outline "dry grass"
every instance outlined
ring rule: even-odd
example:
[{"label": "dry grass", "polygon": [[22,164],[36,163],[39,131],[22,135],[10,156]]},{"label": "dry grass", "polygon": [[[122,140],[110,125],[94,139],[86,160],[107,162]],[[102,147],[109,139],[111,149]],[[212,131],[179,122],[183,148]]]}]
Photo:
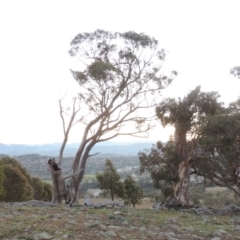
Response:
[{"label": "dry grass", "polygon": [[[46,232],[52,236],[52,239],[63,239],[64,234],[69,239],[91,240],[96,238],[99,240],[104,239],[122,239],[122,235],[126,236],[126,239],[142,239],[143,235],[147,239],[168,239],[166,238],[157,237],[159,233],[167,232],[173,232],[177,235],[177,239],[192,239],[193,234],[205,239],[212,239],[215,232],[221,229],[227,232],[228,236],[221,236],[221,239],[236,239],[240,232],[234,231],[234,227],[240,222],[240,216],[229,215],[229,216],[200,215],[178,211],[166,210],[160,212],[148,209],[143,209],[144,205],[150,208],[151,202],[145,202],[138,208],[142,209],[123,208],[105,209],[69,208],[63,205],[59,207],[16,207],[9,205],[0,206],[0,240],[21,239],[32,240],[32,235],[37,233]],[[117,236],[115,237],[107,237],[102,235],[101,232],[112,230],[111,226],[115,227],[113,229]],[[100,223],[107,227],[107,230],[103,230],[100,226]],[[101,199],[93,199],[97,201],[101,201]],[[81,199],[80,203],[83,203],[83,199]],[[118,213],[116,216],[116,210]],[[139,229],[145,229],[144,231]]]},{"label": "dry grass", "polygon": [[220,192],[224,192],[228,190],[228,188],[224,187],[208,187],[210,188],[205,188],[205,192],[206,192],[210,193],[215,194],[219,192],[220,194]]}]

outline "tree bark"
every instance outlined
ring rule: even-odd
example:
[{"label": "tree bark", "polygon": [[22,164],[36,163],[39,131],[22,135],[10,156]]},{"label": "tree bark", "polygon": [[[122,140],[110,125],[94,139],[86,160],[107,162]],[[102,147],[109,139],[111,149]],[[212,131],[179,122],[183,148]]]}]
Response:
[{"label": "tree bark", "polygon": [[86,142],[83,144],[81,144],[75,156],[73,166],[73,173],[79,172],[80,169],[80,173],[73,177],[72,179],[74,191],[73,196],[73,200],[74,202],[78,202],[78,197],[79,187],[82,181],[84,174],[86,166],[86,163],[89,156],[89,154],[92,148],[97,142],[97,141],[93,139],[86,147],[87,142]]},{"label": "tree bark", "polygon": [[192,165],[193,161],[191,157],[188,158],[188,159],[180,163],[179,166],[177,174],[178,176],[178,182],[175,184],[173,186],[174,195],[168,200],[167,205],[170,206],[176,206],[174,207],[182,206],[189,206],[189,187],[190,177],[189,172]]},{"label": "tree bark", "polygon": [[175,124],[175,137],[174,135],[175,144],[177,151],[178,157],[180,161],[177,172],[176,174],[178,178],[178,182],[173,185],[173,190],[174,194],[168,199],[167,204],[168,206],[172,206],[176,207],[181,206],[189,206],[189,188],[190,176],[189,172],[193,161],[191,157],[188,158],[188,153],[186,135],[187,131],[183,129],[183,126],[177,122]]}]

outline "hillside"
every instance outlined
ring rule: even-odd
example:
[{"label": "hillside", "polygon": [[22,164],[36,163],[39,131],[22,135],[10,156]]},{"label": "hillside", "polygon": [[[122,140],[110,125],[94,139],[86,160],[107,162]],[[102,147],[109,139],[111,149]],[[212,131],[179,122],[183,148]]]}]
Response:
[{"label": "hillside", "polygon": [[[131,172],[134,168],[139,166],[139,161],[138,156],[133,156],[113,155],[107,155],[101,154],[89,158],[86,167],[85,174],[94,174],[99,171],[103,170],[106,158],[110,158],[115,166],[119,171],[124,170],[125,174],[130,171]],[[27,170],[31,175],[36,176],[43,178],[48,178],[51,176],[47,170],[47,162],[50,157],[46,155],[32,154],[28,154],[26,155],[20,155],[15,157]],[[63,169],[63,173],[67,175],[71,173],[71,168],[73,161],[74,157],[64,157],[62,163],[61,168]]]},{"label": "hillside", "polygon": [[[58,156],[61,145],[60,143],[37,145],[8,144],[4,144],[0,143],[0,154],[4,154],[12,156],[24,155],[29,154],[37,154],[51,156]],[[151,147],[154,142],[129,143],[127,144],[122,142],[118,143],[109,141],[104,143],[99,143],[92,149],[91,154],[97,153],[101,154],[105,154],[128,155],[133,155],[137,156],[138,152],[144,150],[142,149],[147,149],[151,148]],[[75,155],[78,148],[79,144],[74,143],[72,144],[67,144],[64,153],[64,157],[70,157]]]}]

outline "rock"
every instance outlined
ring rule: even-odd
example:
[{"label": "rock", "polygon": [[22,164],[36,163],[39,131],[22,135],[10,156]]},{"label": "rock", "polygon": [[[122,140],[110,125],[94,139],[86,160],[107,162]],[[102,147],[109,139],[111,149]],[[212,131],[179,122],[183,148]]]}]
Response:
[{"label": "rock", "polygon": [[240,231],[240,225],[236,225],[238,226],[234,226],[234,231]]},{"label": "rock", "polygon": [[106,236],[110,236],[115,237],[118,235],[113,231],[109,231],[105,233]]},{"label": "rock", "polygon": [[142,226],[142,227],[138,229],[141,231],[146,231],[146,227]]},{"label": "rock", "polygon": [[187,227],[183,227],[182,230],[190,231],[194,231],[195,229],[191,226]]},{"label": "rock", "polygon": [[112,214],[117,215],[121,214],[121,212],[120,211],[116,211]]},{"label": "rock", "polygon": [[176,237],[175,233],[171,232],[162,232],[164,233],[159,233],[158,238],[159,239],[165,239],[165,238],[169,240],[176,240],[176,238],[174,237]]},{"label": "rock", "polygon": [[56,212],[53,216],[53,218],[61,219],[61,214],[57,213]]},{"label": "rock", "polygon": [[192,240],[202,240],[204,239],[196,235],[192,235]]},{"label": "rock", "polygon": [[52,237],[52,236],[45,232],[41,232],[43,233],[39,233],[33,234],[31,239],[34,240],[45,240],[53,238]]},{"label": "rock", "polygon": [[67,220],[67,223],[70,224],[76,224],[78,223],[74,220]]},{"label": "rock", "polygon": [[217,235],[227,234],[227,232],[226,231],[222,229],[219,229],[217,230],[212,234]]},{"label": "rock", "polygon": [[99,226],[103,231],[107,230],[107,227],[105,225],[101,224],[99,224]]},{"label": "rock", "polygon": [[177,218],[171,217],[173,218],[168,218],[164,221],[168,222],[171,222],[176,223],[178,221]]},{"label": "rock", "polygon": [[68,239],[69,237],[69,235],[68,234],[64,234],[62,237],[62,239]]},{"label": "rock", "polygon": [[117,230],[123,229],[121,227],[117,226],[108,226],[108,228],[115,229],[119,229]]},{"label": "rock", "polygon": [[221,238],[219,237],[215,237],[210,240],[221,240]]}]

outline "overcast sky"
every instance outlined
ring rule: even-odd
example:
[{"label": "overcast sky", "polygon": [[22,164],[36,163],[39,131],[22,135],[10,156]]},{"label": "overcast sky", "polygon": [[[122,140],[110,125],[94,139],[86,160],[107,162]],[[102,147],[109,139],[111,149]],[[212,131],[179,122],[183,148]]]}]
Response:
[{"label": "overcast sky", "polygon": [[[0,1],[0,109],[1,113],[0,122],[0,143],[37,144],[61,142],[63,137],[57,99],[68,91],[69,96],[75,91],[77,86],[69,71],[72,66],[73,62],[68,53],[70,42],[74,36],[81,32],[90,32],[100,29],[111,31],[130,31],[143,32],[159,40],[160,47],[166,49],[168,53],[165,66],[169,69],[178,71],[179,75],[171,86],[166,91],[163,95],[174,97],[182,96],[200,84],[203,91],[219,91],[223,101],[227,103],[236,100],[240,93],[240,81],[229,75],[229,69],[240,64],[240,34],[239,30],[240,18],[240,1],[224,0],[175,1],[147,0],[127,0],[100,0],[77,1],[71,0],[27,0]],[[150,135],[150,139],[166,140],[171,132],[167,130],[163,131],[158,122],[158,127]],[[70,134],[69,143],[81,141],[81,131],[76,127]]]}]

